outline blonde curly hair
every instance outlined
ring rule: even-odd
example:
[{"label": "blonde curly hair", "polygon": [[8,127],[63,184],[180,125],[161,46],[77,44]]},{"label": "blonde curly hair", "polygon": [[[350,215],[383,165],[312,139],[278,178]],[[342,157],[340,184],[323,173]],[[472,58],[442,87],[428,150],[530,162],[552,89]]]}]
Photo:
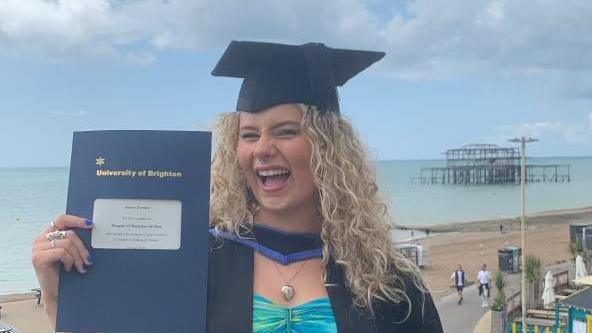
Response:
[{"label": "blonde curly hair", "polygon": [[[404,277],[410,278],[415,286],[423,291],[423,285],[417,267],[396,251],[390,235],[394,225],[389,216],[385,202],[380,198],[374,172],[369,165],[365,150],[359,138],[348,121],[334,112],[318,113],[313,106],[299,105],[303,112],[302,127],[312,146],[311,163],[319,205],[318,209],[321,220],[321,238],[324,243],[322,265],[326,267],[331,257],[344,271],[347,285],[352,291],[354,304],[373,313],[373,304],[377,301],[392,303],[408,302],[408,316],[412,305],[405,291]],[[237,235],[250,231],[252,224],[252,204],[254,200],[247,186],[245,177],[241,175],[236,153],[239,124],[239,111],[221,115],[216,122],[214,135],[217,145],[212,164],[211,201],[210,224],[217,229],[231,232]],[[322,279],[326,283],[326,273]]]}]

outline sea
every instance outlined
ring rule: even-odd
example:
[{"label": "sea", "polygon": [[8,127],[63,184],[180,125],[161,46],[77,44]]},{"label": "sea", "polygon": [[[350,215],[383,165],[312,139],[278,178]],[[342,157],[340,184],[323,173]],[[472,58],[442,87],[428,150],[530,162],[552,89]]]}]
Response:
[{"label": "sea", "polygon": [[[422,185],[412,179],[420,175],[421,168],[443,166],[445,162],[440,160],[408,160],[404,161],[379,161],[375,163],[379,189],[389,206],[390,212],[397,224],[418,227],[435,224],[518,216],[520,212],[520,187],[516,185]],[[0,295],[27,291],[38,286],[30,258],[32,241],[47,227],[50,220],[57,214],[65,210],[69,169],[60,167],[56,168],[0,168]],[[570,164],[571,181],[563,183],[528,183],[527,188],[527,213],[592,206],[592,157],[572,157],[568,158],[529,158],[529,164]],[[399,239],[410,236],[404,232],[397,231]]]}]

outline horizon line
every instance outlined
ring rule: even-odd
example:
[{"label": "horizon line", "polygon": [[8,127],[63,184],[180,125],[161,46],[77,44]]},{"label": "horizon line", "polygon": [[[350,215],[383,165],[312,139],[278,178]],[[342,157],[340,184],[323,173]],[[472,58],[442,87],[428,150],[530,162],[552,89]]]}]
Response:
[{"label": "horizon line", "polygon": [[[369,160],[372,162],[402,162],[425,161],[445,161],[445,158],[405,158],[401,159],[376,159]],[[0,169],[40,169],[63,168],[68,168],[70,165],[63,165],[61,166],[0,166]],[[580,158],[592,158],[592,155],[568,155],[564,156],[531,156],[526,158],[571,158],[575,159]]]}]

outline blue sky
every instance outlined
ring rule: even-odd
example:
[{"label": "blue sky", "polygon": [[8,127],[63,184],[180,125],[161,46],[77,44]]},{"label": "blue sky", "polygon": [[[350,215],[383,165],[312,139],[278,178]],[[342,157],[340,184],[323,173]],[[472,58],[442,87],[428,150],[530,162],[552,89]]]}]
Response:
[{"label": "blue sky", "polygon": [[374,157],[381,160],[439,158],[444,150],[470,143],[489,143],[508,145],[507,139],[522,135],[538,137],[541,141],[528,147],[530,156],[592,156],[592,34],[592,2],[571,0],[488,1],[484,0],[414,1],[358,0],[292,1],[270,0],[246,1],[214,0],[119,0],[2,0],[0,7],[0,167],[39,166],[62,166],[68,164],[72,132],[78,130],[111,129],[207,129],[217,113],[233,110],[241,80],[211,77],[209,73],[230,40],[256,40],[298,43],[317,41],[336,47],[382,50],[388,52],[384,60],[346,84],[340,91],[343,114],[352,120]]}]

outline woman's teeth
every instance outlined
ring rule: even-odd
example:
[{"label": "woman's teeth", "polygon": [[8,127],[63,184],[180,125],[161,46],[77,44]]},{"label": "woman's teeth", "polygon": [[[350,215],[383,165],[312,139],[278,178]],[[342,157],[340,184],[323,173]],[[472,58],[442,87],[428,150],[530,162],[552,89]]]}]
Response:
[{"label": "woman's teeth", "polygon": [[271,170],[261,170],[256,173],[260,178],[263,185],[268,186],[279,186],[285,182],[290,176],[290,172],[286,169],[275,169]]},{"label": "woman's teeth", "polygon": [[277,176],[290,173],[289,172],[289,171],[285,169],[278,169],[274,170],[264,170],[258,171],[258,175],[262,177]]}]

